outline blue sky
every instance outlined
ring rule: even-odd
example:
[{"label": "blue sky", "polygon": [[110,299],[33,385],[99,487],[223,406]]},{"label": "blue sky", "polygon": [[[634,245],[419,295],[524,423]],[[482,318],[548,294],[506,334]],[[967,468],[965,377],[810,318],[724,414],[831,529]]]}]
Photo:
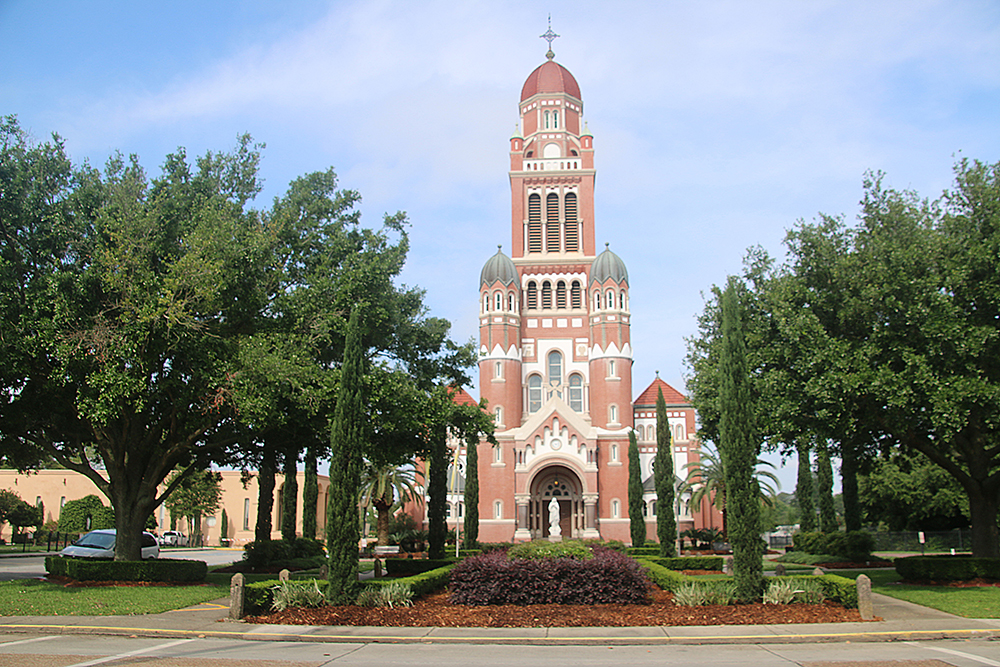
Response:
[{"label": "blue sky", "polygon": [[[746,248],[758,244],[780,256],[785,229],[820,212],[855,218],[865,170],[884,170],[888,185],[935,197],[951,183],[951,168],[957,156],[1000,161],[1000,4],[996,0],[592,2],[241,1],[158,3],[0,0],[0,114],[14,113],[39,140],[58,131],[74,160],[101,165],[113,150],[138,154],[150,174],[157,173],[165,155],[181,145],[192,155],[231,148],[243,131],[266,143],[262,168],[266,189],[256,205],[264,209],[298,175],[334,166],[342,186],[362,192],[364,221],[377,226],[383,213],[405,210],[412,223],[412,249],[403,280],[425,288],[431,313],[452,320],[458,341],[476,336],[478,272],[500,243],[510,252],[509,138],[515,127],[520,89],[529,72],[544,61],[546,20],[551,13],[556,59],[577,77],[595,144],[597,169],[596,225],[599,247],[604,241],[628,264],[635,353],[633,393],[639,395],[656,373],[683,391],[685,338],[694,334],[705,291],[739,270]],[[795,476],[791,470],[781,476],[787,490]]]}]

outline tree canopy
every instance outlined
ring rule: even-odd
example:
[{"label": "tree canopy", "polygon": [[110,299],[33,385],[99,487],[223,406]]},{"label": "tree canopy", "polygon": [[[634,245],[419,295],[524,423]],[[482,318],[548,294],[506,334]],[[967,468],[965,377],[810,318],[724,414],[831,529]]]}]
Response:
[{"label": "tree canopy", "polygon": [[[858,223],[851,227],[840,217],[822,216],[814,223],[799,222],[787,235],[788,261],[777,267],[758,251],[751,255],[744,278],[749,288],[748,330],[751,374],[761,431],[770,448],[787,448],[802,436],[830,444],[843,461],[845,520],[850,528],[860,513],[853,481],[857,472],[880,454],[899,448],[924,457],[953,477],[968,497],[974,555],[1000,557],[997,517],[1000,506],[1000,197],[1000,165],[962,159],[955,166],[955,185],[932,202],[914,192],[885,188],[882,174],[866,175]],[[692,396],[710,440],[714,434],[718,387],[718,303],[713,299],[702,316],[700,335],[689,343],[689,364],[693,371]]]}]

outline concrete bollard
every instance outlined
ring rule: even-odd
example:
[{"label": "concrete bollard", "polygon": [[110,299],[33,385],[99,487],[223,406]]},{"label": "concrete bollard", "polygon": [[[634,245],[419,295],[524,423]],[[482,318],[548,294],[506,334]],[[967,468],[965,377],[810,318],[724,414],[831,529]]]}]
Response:
[{"label": "concrete bollard", "polygon": [[777,563],[775,567],[775,576],[785,576],[786,572],[786,568],[784,563]]},{"label": "concrete bollard", "polygon": [[862,574],[857,577],[856,582],[858,601],[858,607],[862,620],[868,621],[874,618],[873,604],[870,578],[866,575]]},{"label": "concrete bollard", "polygon": [[375,559],[374,564],[374,575],[373,573],[374,578],[382,578],[382,563],[380,559]]},{"label": "concrete bollard", "polygon": [[324,580],[328,578],[329,567],[327,563],[325,563],[319,567],[319,578]]},{"label": "concrete bollard", "polygon": [[244,616],[245,600],[245,592],[244,575],[241,573],[235,573],[231,579],[229,610],[228,616],[229,620],[236,621],[240,620]]},{"label": "concrete bollard", "polygon": [[823,569],[819,568],[821,567],[817,567],[813,570],[812,575],[815,576],[822,576],[826,574]]},{"label": "concrete bollard", "polygon": [[726,556],[724,559],[724,567],[723,572],[727,575],[734,575],[734,560],[732,556]]},{"label": "concrete bollard", "polygon": [[287,569],[282,569],[279,573],[278,577],[279,581],[288,581],[290,578],[290,571]]}]

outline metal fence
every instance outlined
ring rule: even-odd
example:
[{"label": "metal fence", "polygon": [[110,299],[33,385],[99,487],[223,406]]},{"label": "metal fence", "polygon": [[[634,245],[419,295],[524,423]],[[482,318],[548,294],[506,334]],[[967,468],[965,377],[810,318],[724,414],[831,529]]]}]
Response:
[{"label": "metal fence", "polygon": [[925,553],[940,552],[949,552],[953,549],[957,552],[963,552],[971,549],[971,531],[967,529],[957,529],[949,531],[925,531],[921,533],[916,531],[890,532],[871,532],[875,545],[873,551],[896,551]]}]

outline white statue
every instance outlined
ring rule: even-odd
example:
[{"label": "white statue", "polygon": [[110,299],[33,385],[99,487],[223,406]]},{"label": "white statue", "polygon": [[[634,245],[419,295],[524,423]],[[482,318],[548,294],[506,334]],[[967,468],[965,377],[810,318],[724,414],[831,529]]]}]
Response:
[{"label": "white statue", "polygon": [[548,504],[550,536],[561,536],[560,519],[560,508],[559,503],[555,497],[553,496]]}]

